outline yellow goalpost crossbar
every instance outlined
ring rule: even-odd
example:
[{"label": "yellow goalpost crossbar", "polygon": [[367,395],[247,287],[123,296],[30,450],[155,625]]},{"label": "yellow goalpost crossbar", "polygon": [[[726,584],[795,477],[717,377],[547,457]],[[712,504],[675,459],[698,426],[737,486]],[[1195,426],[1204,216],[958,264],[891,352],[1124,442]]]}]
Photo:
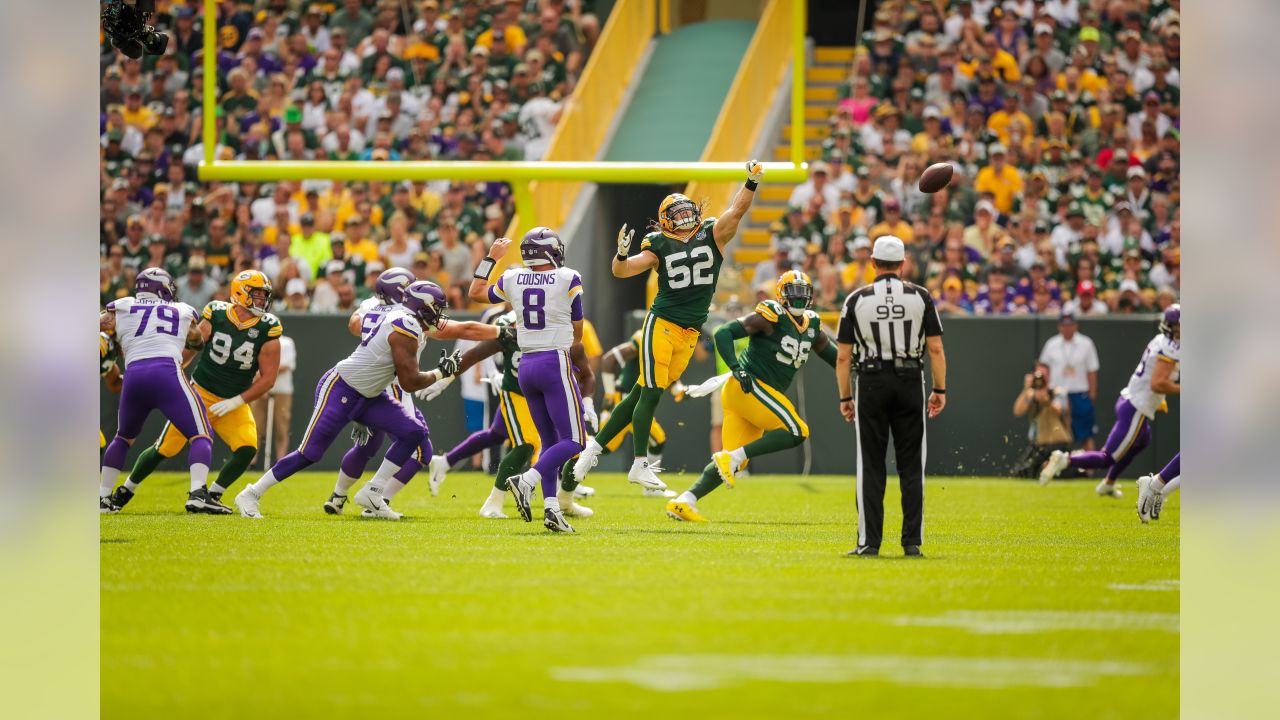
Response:
[{"label": "yellow goalpost crossbar", "polygon": [[[741,180],[744,176],[743,162],[612,162],[578,161],[505,162],[495,161],[228,161],[216,159],[217,53],[217,0],[204,0],[202,136],[203,158],[197,173],[203,181],[283,181],[318,179],[358,181],[445,180],[474,181],[502,181],[512,183],[517,215],[523,227],[535,227],[534,207],[529,189],[529,182],[664,183],[711,182]],[[803,161],[804,98],[805,82],[804,38],[806,13],[804,0],[773,0],[791,3],[792,25],[789,38],[792,61],[791,135],[791,162],[763,162],[770,181],[797,183],[807,180],[807,167]]]}]

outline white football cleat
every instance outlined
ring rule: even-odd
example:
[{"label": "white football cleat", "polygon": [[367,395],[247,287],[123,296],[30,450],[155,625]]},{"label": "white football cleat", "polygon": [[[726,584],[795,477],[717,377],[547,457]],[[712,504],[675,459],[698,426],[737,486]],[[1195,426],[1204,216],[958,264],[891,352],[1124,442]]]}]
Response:
[{"label": "white football cleat", "polygon": [[1138,491],[1137,508],[1138,516],[1143,524],[1148,523],[1152,516],[1155,502],[1155,497],[1161,494],[1152,487],[1153,479],[1152,475],[1144,475],[1137,479],[1136,486]]},{"label": "white football cleat", "polygon": [[642,496],[647,498],[651,497],[670,498],[674,497],[678,494],[669,489],[656,489],[644,488],[642,491]]},{"label": "white football cleat", "polygon": [[256,495],[248,486],[234,498],[233,503],[239,510],[242,517],[262,520],[263,516],[259,510],[259,506],[260,496]]},{"label": "white football cleat", "polygon": [[488,519],[508,519],[509,516],[506,515],[501,508],[494,508],[486,505],[480,509],[479,513],[480,517]]},{"label": "white football cleat", "polygon": [[431,458],[428,467],[428,482],[430,495],[434,497],[438,495],[438,490],[445,479],[449,468],[447,461],[444,455],[436,455]]},{"label": "white football cleat", "polygon": [[585,498],[594,496],[596,492],[594,488],[580,483],[575,488],[572,495],[576,498]]},{"label": "white football cleat", "polygon": [[[398,520],[402,518],[402,514],[391,509],[380,490],[374,489],[367,483],[355,495],[354,502],[361,506],[374,517],[383,519]],[[362,513],[363,518],[370,516]]]},{"label": "white football cleat", "polygon": [[1095,492],[1102,497],[1118,498],[1122,497],[1122,491],[1120,490],[1118,481],[1114,483],[1107,483],[1105,478],[1095,487]]},{"label": "white football cleat", "polygon": [[1056,450],[1051,453],[1050,457],[1046,462],[1039,476],[1039,481],[1041,485],[1046,485],[1060,474],[1064,470],[1068,467],[1070,460],[1070,456],[1066,451]]},{"label": "white football cleat", "polygon": [[584,449],[580,454],[573,467],[574,478],[580,482],[585,479],[587,475],[598,463],[599,456],[604,449],[592,437],[587,443]]},{"label": "white football cleat", "polygon": [[662,469],[651,466],[647,460],[643,460],[633,464],[628,474],[628,482],[640,485],[645,488],[656,490],[667,490],[667,485],[655,474]]}]

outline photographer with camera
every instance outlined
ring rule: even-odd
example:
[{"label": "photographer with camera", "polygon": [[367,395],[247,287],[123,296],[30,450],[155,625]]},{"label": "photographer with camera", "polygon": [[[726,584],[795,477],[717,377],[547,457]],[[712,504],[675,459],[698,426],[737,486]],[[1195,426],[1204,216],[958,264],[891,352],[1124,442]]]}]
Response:
[{"label": "photographer with camera", "polygon": [[1069,451],[1073,437],[1069,428],[1070,412],[1066,389],[1050,385],[1050,367],[1042,362],[1037,362],[1034,371],[1025,375],[1023,388],[1015,400],[1012,413],[1017,417],[1027,416],[1029,420],[1029,445],[1009,472],[1012,477],[1036,478],[1040,468],[1054,450]]}]

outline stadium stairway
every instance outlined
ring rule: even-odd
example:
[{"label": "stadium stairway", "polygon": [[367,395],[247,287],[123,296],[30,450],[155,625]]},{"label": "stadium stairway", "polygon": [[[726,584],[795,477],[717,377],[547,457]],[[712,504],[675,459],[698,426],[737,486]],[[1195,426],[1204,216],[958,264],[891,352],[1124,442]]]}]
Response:
[{"label": "stadium stairway", "polygon": [[[816,47],[813,52],[812,63],[806,70],[805,104],[804,155],[806,161],[811,162],[819,158],[829,119],[835,110],[840,83],[847,76],[854,57],[854,47]],[[724,289],[728,293],[740,293],[754,286],[753,272],[756,264],[768,258],[772,224],[784,216],[789,198],[794,187],[790,185],[770,185],[766,176],[733,251],[734,263],[743,282]],[[790,128],[789,122],[782,129],[772,149],[772,160],[785,161],[791,157]]]}]

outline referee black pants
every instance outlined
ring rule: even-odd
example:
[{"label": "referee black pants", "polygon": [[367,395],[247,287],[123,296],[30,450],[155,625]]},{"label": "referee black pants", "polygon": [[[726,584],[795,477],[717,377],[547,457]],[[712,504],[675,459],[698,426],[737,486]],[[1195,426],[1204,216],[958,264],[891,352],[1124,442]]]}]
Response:
[{"label": "referee black pants", "polygon": [[924,477],[924,418],[925,396],[921,372],[898,373],[893,371],[858,374],[856,394],[856,430],[859,443],[857,472],[858,545],[878,548],[881,544],[884,518],[884,498],[887,480],[886,455],[891,432],[899,473],[903,519],[901,541],[904,546],[922,544]]}]

